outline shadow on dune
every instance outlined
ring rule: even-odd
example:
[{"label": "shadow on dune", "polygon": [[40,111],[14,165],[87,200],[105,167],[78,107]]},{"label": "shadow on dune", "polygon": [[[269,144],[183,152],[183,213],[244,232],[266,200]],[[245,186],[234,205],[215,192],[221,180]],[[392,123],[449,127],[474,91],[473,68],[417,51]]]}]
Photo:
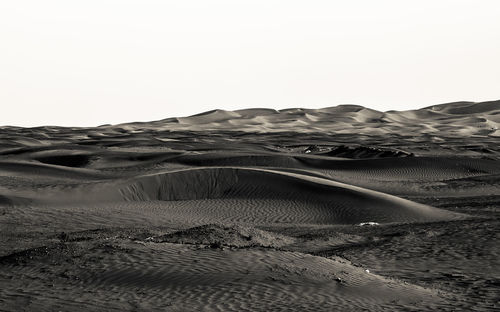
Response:
[{"label": "shadow on dune", "polygon": [[[292,201],[305,208],[299,213],[315,215],[317,221],[323,219],[324,223],[332,223],[351,224],[369,221],[380,222],[403,222],[449,220],[459,217],[457,214],[416,203],[394,196],[330,180],[294,173],[271,170],[242,168],[229,168],[212,168],[190,169],[173,172],[145,176],[132,179],[123,185],[109,185],[103,189],[114,189],[118,191],[123,199],[129,201],[175,201],[221,199],[264,199],[278,201]],[[261,214],[271,213],[273,207],[234,207],[234,213]],[[111,194],[110,190],[105,192]]]}]

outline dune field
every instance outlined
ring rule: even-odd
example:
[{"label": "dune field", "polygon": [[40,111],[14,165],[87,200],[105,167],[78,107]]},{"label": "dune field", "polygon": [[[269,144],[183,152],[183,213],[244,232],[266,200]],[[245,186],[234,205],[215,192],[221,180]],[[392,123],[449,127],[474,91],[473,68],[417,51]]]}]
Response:
[{"label": "dune field", "polygon": [[322,109],[250,109],[234,111],[216,110],[188,117],[85,128],[48,126],[31,128],[0,126],[0,311],[494,311],[500,309],[500,100],[480,103],[456,102],[409,111],[380,112],[352,104]]}]

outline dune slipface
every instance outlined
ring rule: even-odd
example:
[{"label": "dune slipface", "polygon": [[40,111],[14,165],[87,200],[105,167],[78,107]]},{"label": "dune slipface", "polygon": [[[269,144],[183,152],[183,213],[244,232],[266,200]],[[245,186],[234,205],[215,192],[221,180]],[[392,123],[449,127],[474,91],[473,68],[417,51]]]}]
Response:
[{"label": "dune slipface", "polygon": [[230,168],[221,168],[190,169],[141,177],[119,190],[125,200],[140,201],[160,200],[165,201],[188,201],[213,200],[198,204],[198,210],[193,211],[193,219],[197,215],[205,215],[207,211],[223,210],[212,205],[224,206],[223,202],[228,201],[232,203],[232,208],[225,211],[225,219],[233,221],[253,219],[255,223],[277,222],[286,216],[290,223],[343,224],[356,224],[369,221],[380,222],[378,223],[452,220],[461,216],[458,214],[405,200],[397,197],[317,177],[295,173],[275,171],[266,169]]},{"label": "dune slipface", "polygon": [[249,109],[233,111],[215,110],[188,117],[170,118],[157,121],[85,128],[41,127],[34,128],[0,127],[0,310],[10,311],[158,311],[404,311],[467,310],[488,311],[498,309],[499,261],[500,146],[498,141],[500,101],[479,103],[461,102],[437,105],[417,110],[380,112],[353,104],[321,109]]}]

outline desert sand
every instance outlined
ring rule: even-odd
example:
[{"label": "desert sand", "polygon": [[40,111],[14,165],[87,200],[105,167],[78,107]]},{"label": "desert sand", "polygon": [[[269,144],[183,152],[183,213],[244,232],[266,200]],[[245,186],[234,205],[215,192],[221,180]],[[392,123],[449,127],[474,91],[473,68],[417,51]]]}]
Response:
[{"label": "desert sand", "polygon": [[188,117],[85,128],[47,126],[31,128],[0,126],[0,311],[459,311],[492,311],[500,309],[500,101],[479,103],[461,102],[436,105],[417,110],[380,112],[352,104],[322,109],[250,109],[234,111],[216,110]]}]

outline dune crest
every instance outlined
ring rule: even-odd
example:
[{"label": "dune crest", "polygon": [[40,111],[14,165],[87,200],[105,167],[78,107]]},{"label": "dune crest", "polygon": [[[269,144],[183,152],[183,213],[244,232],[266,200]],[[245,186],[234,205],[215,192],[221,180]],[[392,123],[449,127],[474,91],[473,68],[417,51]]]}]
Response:
[{"label": "dune crest", "polygon": [[[355,224],[368,221],[384,222],[437,221],[458,219],[460,215],[416,203],[393,196],[346,184],[316,177],[295,173],[263,169],[235,168],[228,167],[216,168],[191,169],[161,174],[139,177],[119,189],[120,194],[128,201],[152,201],[156,200],[171,201],[204,200],[208,199],[231,200],[236,205],[233,210],[225,211],[230,216],[224,217],[236,220],[246,215],[253,215],[257,220],[274,219],[276,212],[272,208],[262,207],[260,200],[295,203],[307,211],[298,212],[293,209],[279,212],[287,215],[292,222],[296,213],[297,222],[301,220],[314,223]],[[237,201],[251,197],[252,201]],[[106,190],[106,194],[111,194],[112,190]]]},{"label": "dune crest", "polygon": [[[487,136],[495,133],[500,122],[500,100],[479,103],[467,102],[460,102],[436,105],[416,110],[381,112],[357,105],[342,105],[319,109],[308,109],[298,108],[284,109],[277,111],[270,109],[249,109],[233,111],[214,110],[187,117],[178,118],[172,121],[166,120],[138,126],[130,124],[133,128],[182,131],[189,130],[193,131],[216,130],[233,130],[237,124],[238,131],[253,132],[277,132],[286,131],[292,127],[294,131],[309,133],[319,131],[330,133],[339,133],[347,128],[356,129],[360,133],[368,135],[373,134],[380,135],[386,133],[398,133],[411,135],[411,133],[438,133],[442,136],[452,136],[457,133],[468,136],[477,135]],[[473,116],[481,116],[487,124],[479,124],[474,120],[469,120]],[[459,131],[465,127],[466,131]]]}]

